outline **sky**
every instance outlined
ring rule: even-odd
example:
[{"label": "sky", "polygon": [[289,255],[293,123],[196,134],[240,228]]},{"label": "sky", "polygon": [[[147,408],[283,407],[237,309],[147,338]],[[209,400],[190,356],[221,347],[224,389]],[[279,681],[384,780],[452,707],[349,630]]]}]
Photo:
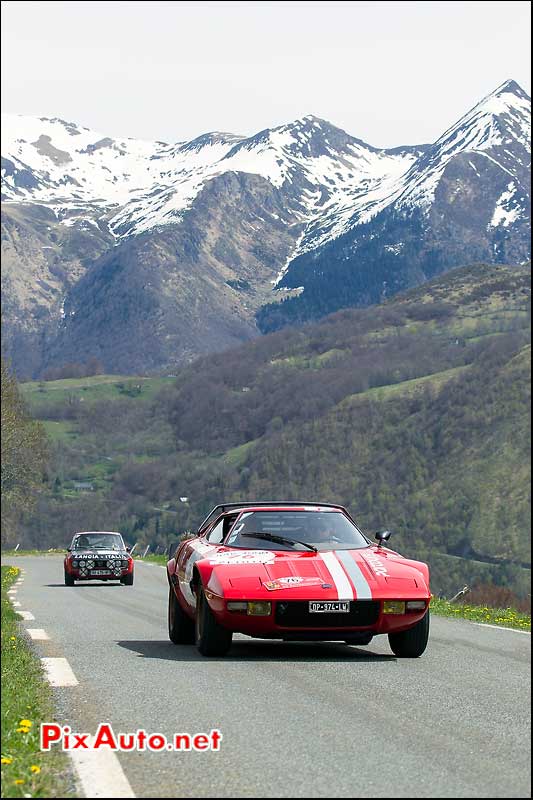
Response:
[{"label": "sky", "polygon": [[319,2],[279,0],[272,2],[131,2],[2,0],[2,112],[62,118],[92,128],[105,135],[177,142],[214,130],[246,135],[311,114],[325,119],[378,148],[432,142],[469,109],[508,78],[513,78],[530,94],[531,47],[529,2],[400,2]]}]

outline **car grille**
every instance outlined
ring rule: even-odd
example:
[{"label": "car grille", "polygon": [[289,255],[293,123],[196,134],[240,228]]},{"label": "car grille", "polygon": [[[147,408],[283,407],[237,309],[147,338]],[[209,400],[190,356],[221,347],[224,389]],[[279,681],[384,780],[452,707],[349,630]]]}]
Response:
[{"label": "car grille", "polygon": [[276,602],[275,619],[277,625],[285,627],[313,628],[348,627],[362,627],[372,625],[377,621],[379,614],[379,601],[350,601],[350,609],[348,613],[309,613],[309,601],[300,601]]},{"label": "car grille", "polygon": [[[113,560],[113,567],[108,567],[107,563],[109,559],[98,559],[94,558],[89,560],[93,562],[91,569],[108,569],[112,570],[116,566],[122,568],[122,564],[121,560]],[[86,560],[80,560],[79,565],[81,567],[86,566]]]}]

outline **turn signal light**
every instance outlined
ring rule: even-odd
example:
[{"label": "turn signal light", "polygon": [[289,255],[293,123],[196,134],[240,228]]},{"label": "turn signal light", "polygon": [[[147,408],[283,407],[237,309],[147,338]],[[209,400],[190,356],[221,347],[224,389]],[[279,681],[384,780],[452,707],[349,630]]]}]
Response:
[{"label": "turn signal light", "polygon": [[247,602],[230,601],[226,603],[228,611],[234,611],[247,612]]},{"label": "turn signal light", "polygon": [[421,611],[425,610],[426,606],[426,601],[422,600],[414,600],[412,601],[407,601],[406,606],[406,611]]}]

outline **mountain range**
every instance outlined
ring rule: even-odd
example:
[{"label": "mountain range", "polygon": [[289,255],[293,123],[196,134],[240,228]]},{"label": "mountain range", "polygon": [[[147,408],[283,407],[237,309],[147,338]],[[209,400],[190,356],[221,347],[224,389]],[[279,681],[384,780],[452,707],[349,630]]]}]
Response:
[{"label": "mountain range", "polygon": [[520,263],[529,259],[530,98],[514,81],[506,81],[431,144],[378,149],[313,116],[247,137],[213,131],[188,142],[166,143],[111,137],[60,119],[2,115],[2,238],[3,348],[21,377],[36,377],[48,366],[97,357],[109,372],[146,373],[173,369],[203,353],[222,350],[270,330],[318,318],[339,308],[374,304],[462,263]]}]

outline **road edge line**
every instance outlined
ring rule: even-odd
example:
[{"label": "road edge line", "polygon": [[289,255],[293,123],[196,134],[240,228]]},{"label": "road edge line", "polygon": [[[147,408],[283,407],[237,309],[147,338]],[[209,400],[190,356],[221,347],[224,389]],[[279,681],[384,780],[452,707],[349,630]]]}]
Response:
[{"label": "road edge line", "polygon": [[[127,778],[115,752],[106,748],[95,750],[81,750],[69,751],[82,795],[87,798],[135,798],[136,796]],[[89,747],[94,742],[94,737],[89,737]]]}]

